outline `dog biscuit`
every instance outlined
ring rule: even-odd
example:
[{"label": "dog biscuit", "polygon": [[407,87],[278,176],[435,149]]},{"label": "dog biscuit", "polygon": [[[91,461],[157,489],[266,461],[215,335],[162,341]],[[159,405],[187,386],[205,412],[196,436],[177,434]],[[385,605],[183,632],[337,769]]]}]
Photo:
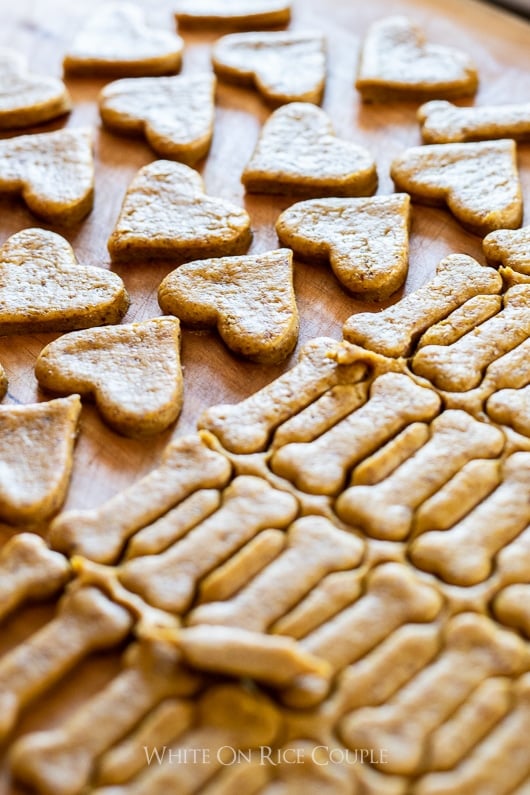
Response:
[{"label": "dog biscuit", "polygon": [[79,554],[100,563],[112,563],[118,559],[127,540],[139,530],[155,521],[181,501],[195,492],[204,488],[222,488],[230,478],[231,466],[225,457],[208,449],[201,441],[200,437],[194,435],[177,439],[168,445],[160,465],[141,480],[109,500],[98,509],[83,511],[68,511],[56,518],[50,528],[49,537],[53,547],[67,554]]},{"label": "dog biscuit", "polygon": [[69,128],[51,132],[19,136],[0,141],[0,194],[20,195],[32,213],[51,223],[70,224],[80,221],[91,211],[93,205],[94,187],[93,135],[89,128]]},{"label": "dog biscuit", "polygon": [[100,7],[85,23],[83,28],[79,30],[63,60],[65,74],[78,76],[131,77],[171,74],[179,71],[182,62],[183,42],[180,37],[170,32],[151,28],[145,24],[144,14],[140,8],[130,3],[116,3],[112,2]]},{"label": "dog biscuit", "polygon": [[254,151],[242,174],[242,181],[248,193],[260,193],[283,194],[306,197],[348,197],[371,196],[377,188],[377,175],[375,163],[369,152],[363,147],[336,137],[330,120],[325,112],[313,104],[303,102],[283,105],[270,116],[262,129]]},{"label": "dog biscuit", "polygon": [[222,27],[253,30],[287,24],[290,19],[290,2],[286,0],[177,0],[175,14],[177,21],[184,26],[201,27],[210,27],[216,30]]},{"label": "dog biscuit", "polygon": [[295,31],[275,32],[229,34],[219,39],[213,48],[212,55],[213,68],[218,77],[245,86],[255,87],[267,102],[276,105],[292,102],[312,102],[317,104],[321,101],[326,77],[326,41],[320,33]]},{"label": "dog biscuit", "polygon": [[454,48],[428,42],[420,28],[404,16],[393,16],[377,20],[369,29],[363,44],[359,64],[356,86],[365,102],[385,102],[395,100],[423,100],[473,96],[477,90],[478,76],[474,64],[467,55]]},{"label": "dog biscuit", "polygon": [[521,225],[523,212],[522,195],[516,159],[516,146],[513,140],[503,140],[472,143],[436,144],[410,148],[392,162],[391,175],[397,190],[408,192],[413,200],[424,204],[446,205],[461,224],[472,232],[482,236],[498,229],[515,229]]},{"label": "dog biscuit", "polygon": [[43,76],[28,71],[26,61],[13,49],[0,49],[0,129],[27,127],[51,120],[69,112],[72,106],[70,95],[63,82],[53,77]]},{"label": "dog biscuit", "polygon": [[295,253],[306,259],[329,262],[336,277],[349,291],[368,300],[383,300],[402,286],[408,270],[410,207],[409,197],[404,194],[369,198],[339,199],[335,198],[317,199],[297,203],[282,213],[276,224],[276,231],[282,244],[293,249]]},{"label": "dog biscuit", "polygon": [[151,147],[160,157],[175,159],[191,166],[205,156],[209,150],[213,134],[214,115],[215,79],[207,74],[171,77],[123,79],[109,84],[102,91],[99,98],[100,115],[106,127],[118,133],[144,135]]},{"label": "dog biscuit", "polygon": [[530,225],[517,230],[502,230],[490,233],[483,241],[483,250],[489,265],[498,268],[503,279],[509,286],[513,283],[530,281]]},{"label": "dog biscuit", "polygon": [[6,405],[0,407],[0,519],[11,524],[30,524],[44,521],[57,512],[63,503],[68,489],[73,463],[73,452],[81,409],[79,395],[72,396],[43,403],[27,405]]},{"label": "dog biscuit", "polygon": [[397,303],[375,314],[371,313],[354,314],[346,321],[343,331],[346,340],[365,347],[381,355],[392,357],[410,356],[417,341],[431,327],[449,316],[477,295],[495,295],[501,292],[502,280],[492,268],[483,267],[470,256],[454,254],[447,257],[439,263],[435,277],[424,286],[404,297]]},{"label": "dog biscuit", "polygon": [[158,296],[160,306],[164,312],[176,315],[184,323],[197,327],[216,326],[222,339],[231,350],[254,361],[271,364],[284,360],[292,351],[298,339],[299,322],[293,283],[292,252],[285,248],[259,255],[202,260],[186,263],[168,275],[160,286]]},{"label": "dog biscuit", "polygon": [[489,106],[460,107],[444,100],[434,100],[421,106],[418,111],[418,120],[420,124],[423,141],[428,144],[436,144],[505,138],[520,140],[527,140],[530,136],[530,103]]},{"label": "dog biscuit", "polygon": [[247,250],[251,240],[250,221],[248,214],[228,201],[208,197],[203,191],[203,183],[199,173],[185,165],[160,159],[140,169],[127,191],[118,221],[109,239],[108,248],[113,261],[126,263],[161,258],[180,261],[211,257],[241,254]]},{"label": "dog biscuit", "polygon": [[64,336],[47,345],[40,353],[35,366],[35,373],[41,387],[60,394],[75,392],[93,397],[102,416],[109,425],[124,435],[140,437],[156,434],[164,430],[175,421],[181,410],[183,382],[180,360],[180,325],[178,319],[161,317],[143,322],[78,331]]}]

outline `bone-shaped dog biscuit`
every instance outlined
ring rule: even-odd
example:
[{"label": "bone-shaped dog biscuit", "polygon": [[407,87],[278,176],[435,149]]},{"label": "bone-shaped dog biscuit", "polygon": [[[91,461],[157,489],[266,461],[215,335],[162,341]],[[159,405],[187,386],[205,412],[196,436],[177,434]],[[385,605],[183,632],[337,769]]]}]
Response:
[{"label": "bone-shaped dog biscuit", "polygon": [[369,399],[363,406],[311,443],[291,444],[275,452],[271,462],[272,469],[277,474],[294,482],[297,487],[306,492],[331,495],[339,492],[345,480],[348,470],[413,421],[429,420],[438,413],[440,405],[439,396],[432,391],[419,386],[406,375],[387,373],[377,378],[371,386]]},{"label": "bone-shaped dog biscuit", "polygon": [[69,580],[71,573],[69,562],[63,555],[50,550],[41,537],[30,533],[22,533],[12,537],[2,548],[0,554],[0,620],[27,600],[46,598],[54,595]]},{"label": "bone-shaped dog biscuit", "polygon": [[179,439],[167,446],[160,466],[138,482],[106,502],[98,509],[83,511],[71,511],[63,514],[52,523],[49,537],[53,547],[68,554],[77,553],[97,562],[108,563],[113,562],[118,558],[125,543],[135,532],[151,523],[198,489],[224,487],[230,476],[231,468],[226,458],[208,449],[202,442],[199,436],[190,436]]},{"label": "bone-shaped dog biscuit", "polygon": [[429,144],[436,144],[505,138],[524,140],[530,136],[530,103],[483,106],[459,107],[443,100],[434,100],[421,106],[418,111],[418,120],[420,124],[423,141]]},{"label": "bone-shaped dog biscuit", "polygon": [[58,616],[23,643],[17,646],[0,659],[0,737],[5,737],[14,726],[22,709],[39,695],[48,689],[90,652],[111,647],[122,641],[132,628],[132,619],[127,611],[108,599],[100,590],[86,587],[67,593],[60,604]]},{"label": "bone-shaped dog biscuit", "polygon": [[450,345],[498,313],[502,308],[502,297],[498,295],[478,295],[466,301],[463,305],[456,309],[445,319],[433,325],[423,334],[418,343],[418,350],[428,345]]},{"label": "bone-shaped dog biscuit", "polygon": [[439,262],[435,276],[429,283],[403,298],[395,304],[375,314],[371,313],[354,314],[346,322],[343,330],[345,339],[386,356],[398,357],[410,355],[417,340],[429,327],[446,317],[476,295],[501,293],[502,279],[493,269],[483,267],[470,256],[454,254]]},{"label": "bone-shaped dog biscuit", "polygon": [[491,676],[508,676],[520,673],[525,663],[526,653],[523,641],[510,632],[500,629],[488,618],[470,613],[464,613],[452,619],[447,626],[443,650],[434,662],[420,673],[383,706],[364,708],[343,719],[341,726],[341,738],[351,748],[387,748],[388,756],[384,769],[391,773],[411,775],[417,772],[430,733],[441,725],[471,694],[484,678]]},{"label": "bone-shaped dog biscuit", "polygon": [[81,792],[94,772],[98,757],[126,734],[154,707],[165,697],[191,695],[198,687],[199,679],[182,667],[179,653],[171,644],[143,641],[137,646],[130,647],[126,655],[126,667],[103,689],[66,718],[59,728],[25,735],[13,745],[10,755],[11,767],[18,780],[46,795],[70,795]]},{"label": "bone-shaped dog biscuit", "polygon": [[530,225],[516,230],[501,230],[493,232],[486,236],[483,241],[483,250],[489,265],[503,269],[510,269],[525,276],[530,276],[530,256],[529,252],[530,240]]},{"label": "bone-shaped dog biscuit", "polygon": [[503,299],[504,307],[502,311],[449,346],[429,345],[420,349],[416,354],[412,362],[412,368],[414,372],[432,381],[439,389],[459,392],[468,390],[479,385],[485,369],[489,364],[527,339],[530,334],[530,323],[528,316],[530,305],[530,286],[520,285],[509,289]]},{"label": "bone-shaped dog biscuit", "polygon": [[462,411],[446,411],[432,422],[430,439],[413,455],[384,480],[373,486],[354,486],[342,493],[337,502],[337,512],[342,519],[352,525],[361,527],[372,536],[392,540],[401,540],[407,537],[412,527],[414,509],[434,493],[472,459],[481,456],[495,458],[501,453],[505,443],[505,438],[501,431],[484,423],[480,423]]},{"label": "bone-shaped dog biscuit", "polygon": [[530,506],[528,502],[528,479],[530,471],[530,453],[518,452],[508,458],[503,467],[503,480],[496,490],[469,514],[450,529],[442,531],[426,532],[412,543],[409,552],[412,562],[417,567],[437,574],[447,582],[462,586],[469,586],[483,581],[490,575],[495,555],[522,532],[530,521]]},{"label": "bone-shaped dog biscuit", "polygon": [[132,559],[121,567],[119,577],[125,587],[142,596],[148,603],[171,612],[180,613],[188,609],[193,598],[200,579],[226,560],[261,530],[287,527],[299,511],[297,501],[290,494],[273,489],[265,481],[253,476],[242,476],[235,479],[225,491],[220,509],[192,530],[183,538],[162,554]]},{"label": "bone-shaped dog biscuit", "polygon": [[509,585],[496,596],[493,603],[493,611],[496,618],[506,625],[517,629],[521,631],[530,639],[530,611],[529,606],[530,588],[530,584],[514,584]]},{"label": "bone-shaped dog biscuit", "polygon": [[530,437],[530,385],[520,389],[509,389],[501,390],[490,397],[487,402],[486,407],[486,411],[488,415],[494,422],[512,427],[515,431]]},{"label": "bone-shaped dog biscuit", "polygon": [[229,601],[205,604],[194,609],[188,617],[188,624],[219,624],[265,632],[273,622],[282,616],[315,586],[326,575],[334,570],[349,569],[358,566],[364,552],[362,540],[336,528],[325,517],[303,517],[292,524],[287,533],[287,548]]},{"label": "bone-shaped dog biscuit", "polygon": [[360,463],[354,470],[351,481],[353,486],[362,485],[372,485],[385,479],[395,470],[428,442],[429,438],[429,426],[425,423],[413,423],[373,454]]}]

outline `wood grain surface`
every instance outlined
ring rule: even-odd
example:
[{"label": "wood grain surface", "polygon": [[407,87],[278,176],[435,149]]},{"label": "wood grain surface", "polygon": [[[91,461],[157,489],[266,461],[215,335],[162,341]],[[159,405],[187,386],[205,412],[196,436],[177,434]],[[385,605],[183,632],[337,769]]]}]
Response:
[{"label": "wood grain surface", "polygon": [[[315,29],[327,34],[329,52],[328,77],[323,107],[330,115],[339,136],[366,145],[378,161],[379,195],[393,192],[389,162],[406,147],[421,143],[414,103],[363,107],[353,85],[360,42],[369,24],[388,13],[405,13],[423,26],[431,40],[465,49],[478,64],[481,82],[476,104],[528,101],[530,93],[530,26],[525,22],[474,0],[294,0],[292,29]],[[67,509],[96,506],[152,468],[172,435],[181,435],[193,429],[198,416],[205,407],[220,402],[236,402],[272,380],[295,361],[300,345],[319,334],[340,337],[343,321],[355,311],[379,308],[362,304],[345,293],[327,267],[296,263],[295,284],[301,320],[299,347],[282,368],[249,364],[229,353],[215,333],[184,332],[182,350],[186,394],[182,414],[174,429],[149,441],[126,440],[104,426],[93,406],[84,406]],[[143,140],[117,136],[101,128],[96,100],[105,80],[69,79],[68,84],[76,106],[69,118],[35,128],[31,132],[86,125],[94,127],[96,151],[96,194],[94,210],[82,223],[70,228],[51,227],[71,241],[80,263],[110,267],[106,246],[127,187],[137,169],[157,158]],[[211,154],[200,166],[210,195],[225,197],[245,206],[250,214],[254,236],[251,252],[262,252],[279,246],[273,226],[280,212],[292,202],[287,199],[245,195],[239,178],[270,110],[255,92],[219,83],[215,134]],[[0,42],[27,55],[32,70],[59,76],[62,57],[75,30],[92,9],[106,0],[0,0]],[[466,232],[445,210],[414,206],[409,275],[404,289],[411,292],[431,277],[439,260],[450,253],[463,252],[483,261],[480,239]],[[9,392],[3,403],[26,403],[50,398],[39,390],[34,375],[35,360],[43,346],[57,335],[10,336],[0,339],[0,360],[9,374]],[[83,682],[83,697],[94,691],[117,669],[117,654],[84,664],[79,675],[69,678],[21,721],[20,731],[56,724],[75,698],[77,682]],[[125,322],[150,318],[161,314],[156,299],[158,284],[173,267],[169,263],[114,268],[124,280],[133,301]],[[210,49],[216,35],[183,32],[186,45],[183,74],[210,70]],[[0,242],[21,229],[42,225],[19,201],[0,199]],[[0,652],[19,641],[51,615],[47,606],[31,610],[5,624],[0,639]],[[170,0],[138,0],[151,23],[172,31],[174,24]],[[530,145],[519,146],[519,161],[525,197],[530,207]],[[0,780],[0,794],[16,792],[5,774]],[[10,537],[13,529],[0,528],[0,539]]]}]

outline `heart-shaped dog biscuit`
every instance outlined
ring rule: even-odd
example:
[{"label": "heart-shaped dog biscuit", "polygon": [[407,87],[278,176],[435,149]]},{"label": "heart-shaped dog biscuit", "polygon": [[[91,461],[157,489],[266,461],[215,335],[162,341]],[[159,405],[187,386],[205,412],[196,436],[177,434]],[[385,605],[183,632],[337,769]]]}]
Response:
[{"label": "heart-shaped dog biscuit", "polygon": [[43,521],[58,511],[64,500],[68,488],[73,461],[73,452],[81,406],[79,395],[73,395],[69,397],[26,406],[0,406],[0,520],[13,524],[32,523]]},{"label": "heart-shaped dog biscuit", "polygon": [[158,318],[143,322],[78,331],[63,336],[46,346],[38,357],[35,372],[40,385],[49,390],[62,394],[77,392],[82,395],[92,395],[100,412],[107,423],[122,434],[136,437],[156,434],[164,430],[177,418],[182,406],[182,374],[180,362],[180,324],[176,318]]},{"label": "heart-shaped dog biscuit", "polygon": [[250,219],[246,211],[227,201],[205,195],[203,181],[198,173],[185,165],[160,159],[140,169],[129,187],[115,228],[108,242],[109,251],[113,260],[126,263],[145,259],[162,258],[183,261],[205,257],[241,254],[247,250],[251,240]]},{"label": "heart-shaped dog biscuit", "polygon": [[255,86],[266,100],[276,105],[299,101],[319,103],[323,94],[326,72],[326,49],[324,37],[319,33],[286,31],[282,32],[243,33],[227,35],[221,38],[213,48],[212,59],[214,70],[219,77],[244,86]]},{"label": "heart-shaped dog biscuit", "polygon": [[102,5],[78,33],[63,60],[63,66],[66,74],[86,76],[144,76],[170,74],[179,71],[182,62],[183,42],[181,38],[173,33],[148,27],[145,23],[144,15],[140,7],[127,3],[112,3]]},{"label": "heart-shaped dog biscuit", "polygon": [[449,102],[433,100],[421,106],[417,114],[424,143],[433,144],[509,138],[516,140],[527,140],[530,136],[530,103],[483,106],[460,107]]},{"label": "heart-shaped dog biscuit", "polygon": [[328,262],[339,281],[351,292],[369,300],[380,300],[389,296],[403,284],[408,270],[410,211],[410,200],[406,194],[366,198],[340,199],[336,198],[316,199],[297,203],[282,213],[276,224],[276,231],[282,244],[291,247],[295,253],[306,259]]},{"label": "heart-shaped dog biscuit", "polygon": [[99,105],[102,119],[106,126],[117,132],[144,134],[152,148],[161,156],[176,159],[191,165],[206,155],[210,146],[213,133],[214,113],[215,78],[210,75],[187,75],[185,76],[123,79],[107,85],[100,94]]},{"label": "heart-shaped dog biscuit", "polygon": [[478,80],[476,68],[468,56],[456,49],[426,42],[423,32],[406,17],[394,16],[376,21],[369,30],[363,45],[359,66],[356,86],[365,101],[381,102],[402,99],[419,100],[453,98],[472,95],[477,91]]},{"label": "heart-shaped dog biscuit", "polygon": [[0,250],[0,335],[46,331],[62,331],[119,322],[127,310],[129,301],[123,282],[117,275],[102,268],[82,266],[77,263],[72,249],[66,240],[53,232],[37,229],[28,229],[11,236]]},{"label": "heart-shaped dog biscuit", "polygon": [[523,212],[522,193],[517,167],[515,142],[511,140],[499,140],[474,143],[441,144],[410,148],[392,163],[391,174],[397,189],[408,192],[417,201],[427,204],[446,204],[462,225],[481,236],[498,229],[512,229],[520,226]]},{"label": "heart-shaped dog biscuit", "polygon": [[159,287],[159,302],[163,311],[177,315],[183,322],[198,326],[215,326],[228,347],[237,353],[262,363],[276,363],[285,359],[296,345],[298,334],[298,315],[293,286],[292,251],[278,250],[259,255],[213,259],[187,263],[167,276]]},{"label": "heart-shaped dog biscuit", "polygon": [[316,106],[308,103],[291,103],[276,110],[264,125],[254,152],[242,175],[242,181],[248,192],[283,194],[312,197],[327,196],[367,196],[373,194],[377,187],[377,173],[374,160],[366,149],[353,143],[335,137],[332,124],[326,113]]},{"label": "heart-shaped dog biscuit", "polygon": [[26,60],[13,50],[3,49],[0,52],[0,128],[3,129],[35,125],[55,118],[68,112],[71,108],[70,96],[63,82],[55,78],[27,72]]},{"label": "heart-shaped dog biscuit", "polygon": [[94,187],[94,166],[92,150],[92,131],[84,128],[71,128],[48,133],[18,136],[0,141],[0,193],[20,194],[32,212],[52,223],[71,223],[79,221],[92,210]]},{"label": "heart-shaped dog biscuit", "polygon": [[288,23],[290,19],[290,2],[286,0],[177,0],[175,14],[177,21],[187,26],[200,27],[225,27],[243,29],[252,29],[283,25]]}]

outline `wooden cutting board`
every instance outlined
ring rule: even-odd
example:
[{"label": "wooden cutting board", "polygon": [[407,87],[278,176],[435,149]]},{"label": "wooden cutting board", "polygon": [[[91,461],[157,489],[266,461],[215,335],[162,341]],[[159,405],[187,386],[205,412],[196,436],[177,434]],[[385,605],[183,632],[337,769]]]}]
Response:
[{"label": "wooden cutting board", "polygon": [[[404,13],[422,25],[431,40],[462,48],[472,56],[479,68],[481,82],[477,104],[527,101],[530,94],[530,26],[524,21],[475,0],[375,0],[294,0],[293,28],[320,30],[328,36],[329,56],[328,79],[323,107],[331,116],[338,136],[366,145],[377,159],[380,195],[394,191],[389,174],[390,161],[406,147],[421,143],[414,104],[362,106],[353,85],[361,38],[372,21],[391,13]],[[198,414],[209,405],[240,400],[272,380],[295,361],[298,352],[282,367],[252,365],[230,354],[215,334],[184,331],[182,349],[185,380],[185,407],[175,428],[149,441],[129,441],[111,432],[100,420],[94,408],[85,405],[67,508],[94,507],[151,470],[171,436],[193,431]],[[110,267],[106,244],[118,214],[125,190],[137,169],[157,158],[143,141],[116,136],[101,128],[95,99],[105,81],[80,79],[67,81],[76,106],[69,118],[30,131],[44,131],[66,126],[92,125],[96,143],[96,200],[92,215],[73,228],[50,227],[71,241],[80,263]],[[251,215],[254,237],[251,252],[263,252],[279,246],[273,226],[279,213],[291,203],[288,199],[244,195],[239,178],[270,110],[254,92],[218,84],[216,128],[212,151],[201,167],[209,194],[225,197],[245,206]],[[63,54],[75,30],[96,4],[91,0],[0,0],[0,42],[27,54],[32,70],[59,75]],[[295,285],[301,318],[300,345],[318,335],[340,337],[343,321],[355,311],[379,308],[361,304],[344,292],[327,267],[296,263]],[[410,292],[429,280],[442,256],[461,251],[483,261],[480,239],[465,232],[445,210],[414,206],[410,266],[405,292]],[[0,359],[9,376],[9,392],[3,403],[26,403],[50,398],[39,391],[34,375],[35,360],[43,346],[56,336],[47,334],[0,338]],[[67,679],[55,693],[23,719],[21,730],[54,724],[76,699],[76,683],[83,680],[85,697],[96,690],[118,667],[117,654],[84,665],[86,676]],[[114,268],[124,280],[133,301],[125,321],[143,320],[161,314],[156,299],[158,284],[172,267],[147,265]],[[215,34],[183,33],[186,44],[183,74],[210,70],[210,50]],[[4,199],[0,201],[0,242],[21,229],[43,225],[17,201]],[[0,652],[19,641],[50,616],[50,610],[43,606],[5,624],[0,640]],[[170,0],[136,0],[145,9],[150,23],[172,30],[174,26]],[[519,146],[519,161],[525,197],[530,204],[530,145]],[[0,780],[0,794],[16,792],[5,778]],[[12,528],[0,527],[0,543],[13,533]]]}]

